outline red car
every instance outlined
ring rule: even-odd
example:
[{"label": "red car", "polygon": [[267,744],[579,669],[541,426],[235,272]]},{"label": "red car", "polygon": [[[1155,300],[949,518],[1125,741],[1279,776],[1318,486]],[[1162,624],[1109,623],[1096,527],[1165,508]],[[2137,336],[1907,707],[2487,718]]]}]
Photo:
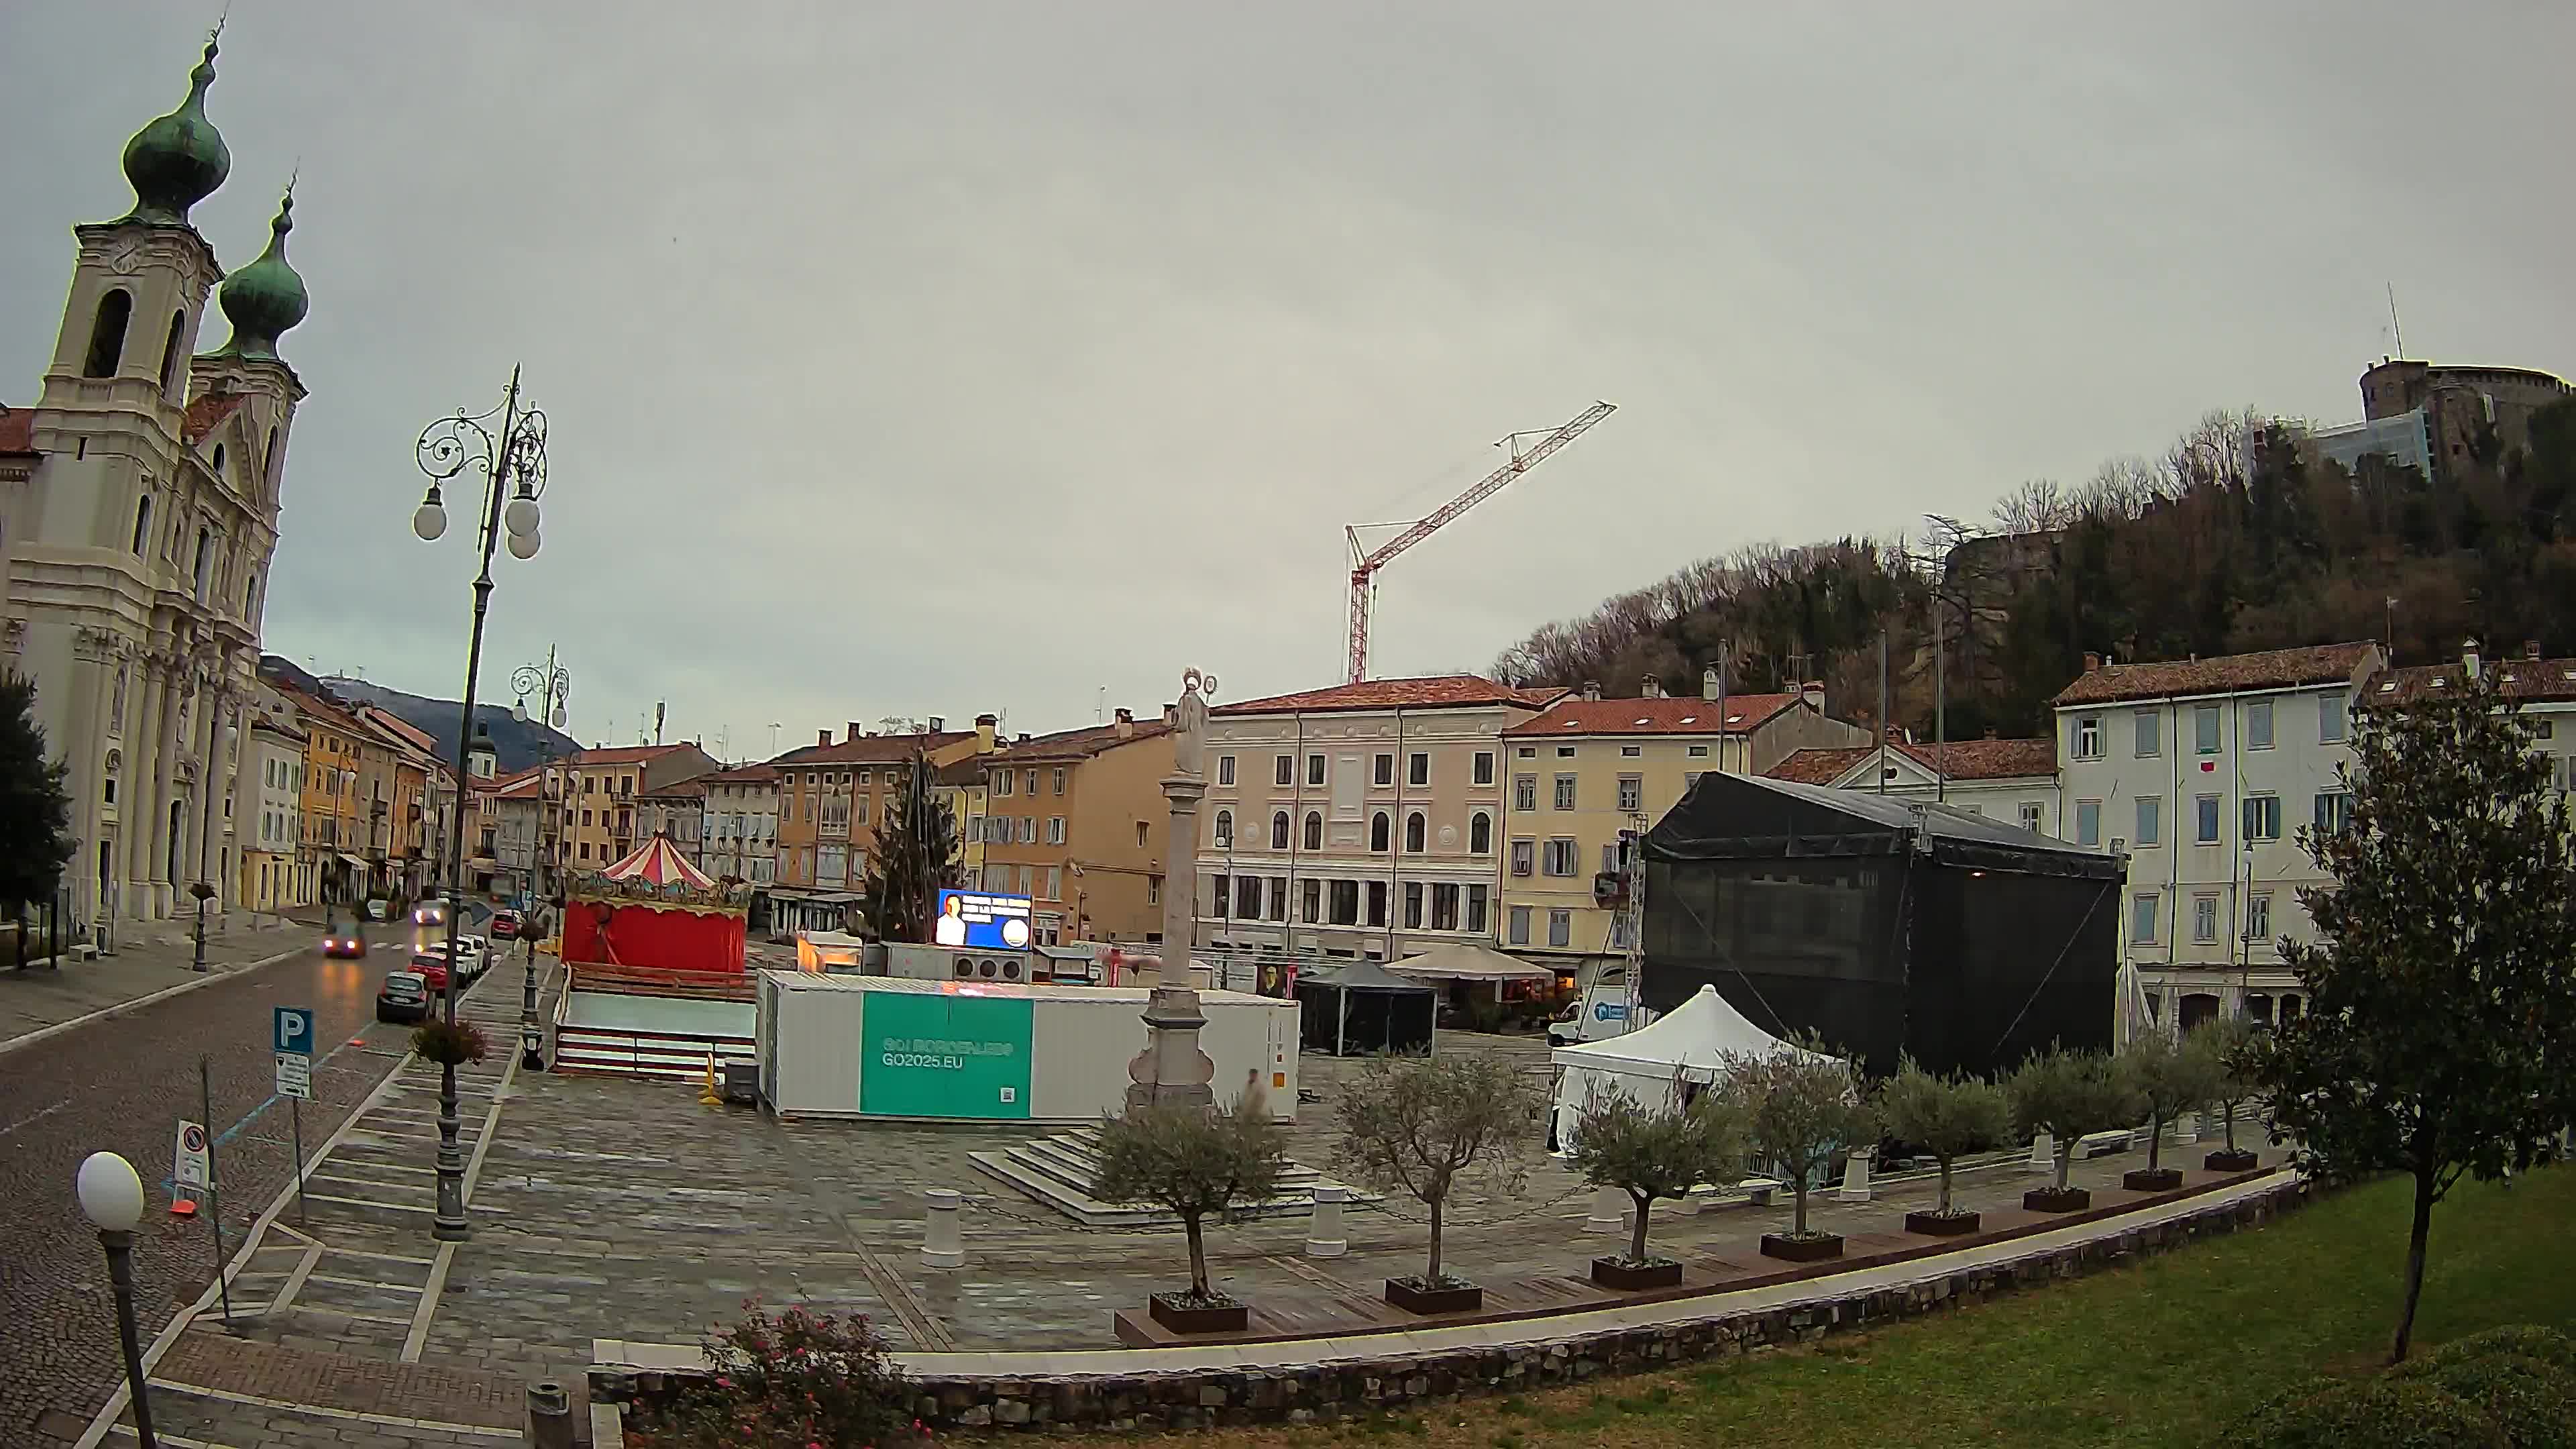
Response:
[{"label": "red car", "polygon": [[489,935],[496,940],[513,939],[519,934],[522,920],[517,912],[509,910],[497,910],[493,913],[489,926]]}]

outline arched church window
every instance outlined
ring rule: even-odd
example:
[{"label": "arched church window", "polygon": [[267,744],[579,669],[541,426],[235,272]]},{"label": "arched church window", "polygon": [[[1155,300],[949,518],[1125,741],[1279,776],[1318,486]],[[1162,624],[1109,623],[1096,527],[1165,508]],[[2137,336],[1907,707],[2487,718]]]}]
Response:
[{"label": "arched church window", "polygon": [[130,670],[120,666],[113,688],[110,718],[110,729],[121,733],[123,727]]},{"label": "arched church window", "polygon": [[179,385],[178,368],[187,314],[182,310],[174,313],[170,323],[161,364],[161,376],[165,391],[174,391]]},{"label": "arched church window", "polygon": [[192,575],[194,591],[198,598],[203,598],[213,554],[213,537],[210,529],[201,526],[198,534]]},{"label": "arched church window", "polygon": [[132,305],[132,294],[121,288],[109,290],[100,300],[95,317],[83,376],[93,378],[112,377],[120,363]]},{"label": "arched church window", "polygon": [[265,492],[274,493],[281,463],[279,448],[279,429],[273,425],[268,431],[262,463],[265,476]]},{"label": "arched church window", "polygon": [[213,450],[211,468],[219,480],[223,477],[226,459],[226,450],[225,445],[219,442]]},{"label": "arched church window", "polygon": [[144,555],[150,536],[150,526],[152,506],[152,496],[146,492],[138,501],[131,543],[131,551],[138,556]]}]

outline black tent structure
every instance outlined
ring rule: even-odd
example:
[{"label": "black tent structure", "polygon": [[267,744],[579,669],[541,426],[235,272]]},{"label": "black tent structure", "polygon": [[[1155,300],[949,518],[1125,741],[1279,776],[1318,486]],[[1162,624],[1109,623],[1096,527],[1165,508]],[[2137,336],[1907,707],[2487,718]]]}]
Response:
[{"label": "black tent structure", "polygon": [[1358,961],[1298,977],[1295,991],[1301,1005],[1301,1046],[1337,1055],[1428,1054],[1432,1051],[1438,991],[1426,983],[1395,975],[1368,961]]},{"label": "black tent structure", "polygon": [[2053,1043],[2093,1049],[2112,1045],[2117,957],[2117,911],[2127,861],[1936,803],[1764,778],[1709,773],[1646,834],[1641,1000],[1654,1010],[1671,1010],[1709,984],[1753,1023],[1780,1036],[1812,1030],[1876,1075],[1891,1074],[1903,1052],[1935,1072],[1999,1073]]}]

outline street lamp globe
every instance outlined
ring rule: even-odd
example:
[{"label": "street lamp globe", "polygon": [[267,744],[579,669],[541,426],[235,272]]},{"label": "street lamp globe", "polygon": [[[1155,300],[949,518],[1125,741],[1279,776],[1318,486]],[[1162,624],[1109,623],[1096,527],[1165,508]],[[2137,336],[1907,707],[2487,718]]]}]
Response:
[{"label": "street lamp globe", "polygon": [[83,1212],[97,1229],[107,1232],[131,1232],[139,1224],[145,1205],[144,1190],[136,1171],[128,1161],[112,1151],[99,1151],[86,1158],[76,1174],[76,1193]]},{"label": "street lamp globe", "polygon": [[413,519],[413,526],[416,536],[424,542],[433,542],[443,536],[446,520],[439,490],[433,483]]},{"label": "street lamp globe", "polygon": [[506,505],[504,512],[505,527],[511,535],[535,536],[539,528],[540,520],[539,506],[533,495],[524,491]]},{"label": "street lamp globe", "polygon": [[538,532],[530,531],[522,533],[516,532],[510,534],[507,541],[508,550],[514,558],[524,561],[533,558],[539,551],[541,541]]},{"label": "street lamp globe", "polygon": [[521,724],[528,723],[529,715],[526,709],[524,697],[520,697],[514,704],[512,713],[515,721]]},{"label": "street lamp globe", "polygon": [[560,729],[568,725],[568,709],[562,705],[558,705],[553,712],[550,722],[554,728]]}]

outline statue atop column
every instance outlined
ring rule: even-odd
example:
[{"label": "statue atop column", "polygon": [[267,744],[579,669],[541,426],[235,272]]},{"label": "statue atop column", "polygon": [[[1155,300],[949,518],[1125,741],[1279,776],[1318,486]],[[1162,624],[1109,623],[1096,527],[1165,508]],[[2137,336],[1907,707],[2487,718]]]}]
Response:
[{"label": "statue atop column", "polygon": [[1182,692],[1173,712],[1174,772],[1160,783],[1170,803],[1161,962],[1143,1019],[1149,1032],[1146,1047],[1131,1062],[1127,1105],[1212,1105],[1213,1062],[1198,1044],[1198,1032],[1205,1022],[1189,971],[1195,940],[1197,831],[1198,803],[1207,790],[1203,764],[1209,697],[1217,686],[1215,677],[1194,668],[1183,671]]}]

